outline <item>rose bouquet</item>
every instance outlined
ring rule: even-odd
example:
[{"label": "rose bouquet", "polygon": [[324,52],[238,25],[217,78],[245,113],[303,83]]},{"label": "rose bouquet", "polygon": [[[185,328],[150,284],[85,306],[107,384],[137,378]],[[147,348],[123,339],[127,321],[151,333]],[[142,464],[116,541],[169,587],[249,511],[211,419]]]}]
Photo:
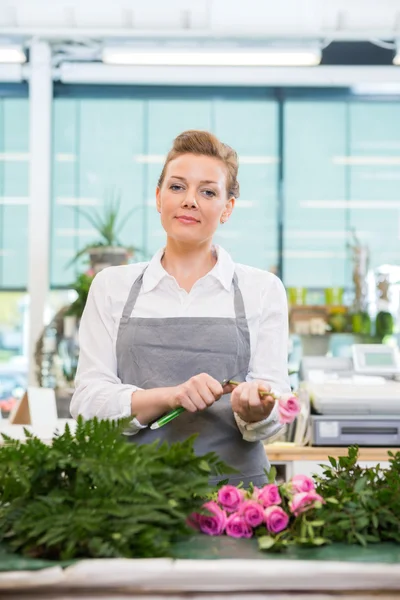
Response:
[{"label": "rose bouquet", "polygon": [[323,469],[323,474],[312,478],[302,475],[296,475],[287,482],[275,485],[276,470],[272,467],[269,474],[269,483],[260,489],[253,487],[247,490],[229,485],[222,486],[204,506],[200,514],[191,515],[190,524],[201,532],[210,535],[225,535],[237,538],[249,538],[255,535],[262,550],[281,550],[293,545],[308,546],[319,546],[328,543],[366,544],[384,542],[400,543],[400,453],[388,452],[388,467],[383,468],[379,465],[372,467],[361,467],[358,463],[358,448],[354,446],[348,448],[348,455],[336,458],[328,457],[329,465],[320,465]]},{"label": "rose bouquet", "polygon": [[272,482],[275,478],[275,470],[271,469],[269,477],[270,483],[261,488],[252,487],[248,490],[230,485],[223,485],[213,497],[203,505],[203,512],[192,515],[190,519],[191,526],[203,533],[212,536],[225,535],[235,538],[249,538],[257,536],[260,549],[281,549],[291,544],[314,545],[321,545],[325,543],[325,539],[321,537],[320,529],[324,522],[316,520],[316,512],[325,502],[321,495],[317,494],[313,479],[303,475],[294,476],[289,482],[278,485]]}]

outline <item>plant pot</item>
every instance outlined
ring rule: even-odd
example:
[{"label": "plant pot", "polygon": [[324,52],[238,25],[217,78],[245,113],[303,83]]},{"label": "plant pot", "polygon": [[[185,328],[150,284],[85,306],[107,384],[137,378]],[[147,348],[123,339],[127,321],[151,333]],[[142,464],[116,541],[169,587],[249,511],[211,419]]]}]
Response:
[{"label": "plant pot", "polygon": [[364,311],[360,311],[352,314],[351,319],[352,332],[356,334],[363,335],[371,335],[371,321],[370,317],[368,313]]},{"label": "plant pot", "polygon": [[347,312],[345,307],[337,307],[331,309],[328,319],[328,324],[330,325],[332,332],[338,333],[342,333],[346,331],[348,320]]},{"label": "plant pot", "polygon": [[103,269],[110,266],[117,266],[127,264],[130,256],[129,252],[124,247],[105,247],[93,248],[88,251],[90,259],[91,267],[96,274]]},{"label": "plant pot", "polygon": [[392,335],[394,330],[394,319],[391,313],[387,311],[381,311],[377,314],[375,323],[376,331],[376,335],[379,339],[383,339],[387,335]]}]

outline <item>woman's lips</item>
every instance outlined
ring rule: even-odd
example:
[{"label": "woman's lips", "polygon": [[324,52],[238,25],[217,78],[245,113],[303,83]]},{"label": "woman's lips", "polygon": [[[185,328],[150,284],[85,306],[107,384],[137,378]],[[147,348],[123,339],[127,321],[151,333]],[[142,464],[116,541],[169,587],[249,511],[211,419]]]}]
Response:
[{"label": "woman's lips", "polygon": [[179,222],[185,224],[189,225],[193,225],[198,223],[200,222],[196,219],[190,217],[182,216],[178,216],[180,217],[176,217]]}]

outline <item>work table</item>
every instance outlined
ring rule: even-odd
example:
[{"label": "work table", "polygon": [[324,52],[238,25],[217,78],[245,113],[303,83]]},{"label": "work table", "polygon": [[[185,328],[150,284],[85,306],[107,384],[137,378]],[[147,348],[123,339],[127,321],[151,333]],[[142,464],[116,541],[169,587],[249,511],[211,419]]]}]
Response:
[{"label": "work table", "polygon": [[[305,461],[326,461],[330,455],[335,458],[347,455],[347,447],[322,447],[296,446],[292,444],[277,444],[265,444],[265,448],[270,461],[294,461],[298,460]],[[400,448],[359,447],[359,460],[364,461],[388,461],[387,452],[391,451],[395,454]]]}]

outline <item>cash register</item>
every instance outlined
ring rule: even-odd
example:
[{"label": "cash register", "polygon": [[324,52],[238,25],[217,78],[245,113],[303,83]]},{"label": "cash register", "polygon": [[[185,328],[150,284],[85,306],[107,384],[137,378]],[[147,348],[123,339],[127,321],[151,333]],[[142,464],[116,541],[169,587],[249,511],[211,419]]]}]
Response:
[{"label": "cash register", "polygon": [[311,408],[311,441],[314,446],[348,446],[354,444],[361,446],[378,446],[393,447],[400,446],[400,356],[397,348],[381,344],[357,344],[352,346],[352,357],[348,358],[320,356],[303,358],[300,369],[300,390]]}]

